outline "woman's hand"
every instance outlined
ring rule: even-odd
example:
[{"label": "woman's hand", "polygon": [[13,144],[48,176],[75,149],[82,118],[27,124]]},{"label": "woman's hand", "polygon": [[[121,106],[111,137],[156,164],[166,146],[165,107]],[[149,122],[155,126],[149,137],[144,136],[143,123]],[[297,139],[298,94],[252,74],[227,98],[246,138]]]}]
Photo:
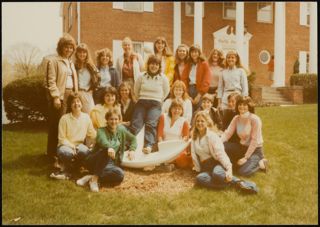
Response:
[{"label": "woman's hand", "polygon": [[232,172],[232,168],[231,168],[227,170],[226,173],[226,180],[225,178],[226,182],[230,182],[231,181],[233,176]]},{"label": "woman's hand", "polygon": [[126,126],[130,126],[130,121],[126,121],[128,122],[122,122],[122,125]]},{"label": "woman's hand", "polygon": [[115,152],[113,148],[109,148],[108,151],[108,155],[111,159],[115,159]]},{"label": "woman's hand", "polygon": [[247,162],[247,158],[244,157],[244,158],[239,159],[237,162],[238,165],[240,166]]},{"label": "woman's hand", "polygon": [[55,97],[53,101],[53,104],[56,109],[60,109],[61,107],[61,102],[59,98],[57,97]]},{"label": "woman's hand", "polygon": [[199,92],[195,98],[194,97],[193,103],[194,105],[198,104],[201,98],[201,94]]},{"label": "woman's hand", "polygon": [[183,139],[186,143],[187,142],[189,138],[186,136],[184,136]]},{"label": "woman's hand", "polygon": [[129,160],[133,160],[134,158],[134,153],[136,152],[129,150],[127,154]]},{"label": "woman's hand", "polygon": [[163,140],[163,138],[162,137],[158,137],[158,142],[162,142]]}]

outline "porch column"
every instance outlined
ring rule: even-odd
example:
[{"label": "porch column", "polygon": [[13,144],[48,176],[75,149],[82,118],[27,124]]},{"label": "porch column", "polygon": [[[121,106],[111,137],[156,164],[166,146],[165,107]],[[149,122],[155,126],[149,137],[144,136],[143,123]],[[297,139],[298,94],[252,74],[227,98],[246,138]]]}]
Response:
[{"label": "porch column", "polygon": [[201,50],[202,48],[202,12],[203,2],[194,2],[194,44],[198,44],[200,47]]},{"label": "porch column", "polygon": [[285,33],[286,29],[285,24],[285,14],[286,16],[285,7],[286,2],[275,2],[275,20],[274,27],[275,25],[274,46],[274,82],[272,86],[273,87],[281,87],[285,86],[285,44],[286,46],[285,37]]},{"label": "porch column", "polygon": [[310,6],[310,22],[309,47],[309,73],[317,73],[317,2],[309,2]]},{"label": "porch column", "polygon": [[174,2],[174,16],[173,33],[173,51],[174,53],[177,48],[180,43],[181,45],[181,2]]},{"label": "porch column", "polygon": [[240,59],[243,63],[243,64],[247,69],[247,64],[248,63],[244,62],[244,57],[243,53],[244,49],[244,2],[236,2],[236,45],[237,51],[240,57]]}]

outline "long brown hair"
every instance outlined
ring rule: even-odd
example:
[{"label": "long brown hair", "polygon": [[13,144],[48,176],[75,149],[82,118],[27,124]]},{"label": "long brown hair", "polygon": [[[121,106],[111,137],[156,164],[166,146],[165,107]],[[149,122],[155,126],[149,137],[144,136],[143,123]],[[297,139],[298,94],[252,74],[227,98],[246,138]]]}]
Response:
[{"label": "long brown hair", "polygon": [[[85,67],[87,63],[88,64],[92,65],[93,63],[89,49],[89,48],[86,43],[81,43],[76,47],[75,58],[75,65],[76,69],[79,69],[82,64],[83,64]],[[80,62],[80,60],[77,55],[77,53],[80,51],[85,51],[87,55],[87,56],[84,63]]]},{"label": "long brown hair", "polygon": [[200,46],[195,44],[193,45],[189,48],[189,62],[192,63],[193,63],[193,61],[191,57],[191,52],[194,51],[198,51],[199,55],[198,59],[200,60],[198,61],[205,61],[206,59],[201,50]]},{"label": "long brown hair", "polygon": [[167,57],[172,56],[172,52],[168,45],[168,44],[165,38],[161,36],[159,36],[159,38],[158,36],[154,42],[154,52],[156,55],[158,51],[156,47],[156,43],[159,42],[163,42],[165,45],[164,49],[162,54]]}]

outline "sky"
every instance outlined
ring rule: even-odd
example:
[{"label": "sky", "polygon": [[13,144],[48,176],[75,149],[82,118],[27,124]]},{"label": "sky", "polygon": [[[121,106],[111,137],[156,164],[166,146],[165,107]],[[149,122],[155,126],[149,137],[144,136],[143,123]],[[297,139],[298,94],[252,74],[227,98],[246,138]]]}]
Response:
[{"label": "sky", "polygon": [[29,43],[37,47],[44,52],[51,52],[55,50],[58,40],[62,35],[62,19],[59,14],[60,6],[60,2],[1,2],[2,16],[2,54],[6,52],[12,45],[23,42]]}]

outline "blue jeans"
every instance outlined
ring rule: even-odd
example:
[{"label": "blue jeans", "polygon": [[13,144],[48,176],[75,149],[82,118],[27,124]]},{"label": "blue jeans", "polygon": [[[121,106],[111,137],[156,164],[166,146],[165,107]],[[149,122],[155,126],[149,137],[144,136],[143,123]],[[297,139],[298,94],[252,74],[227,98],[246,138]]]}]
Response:
[{"label": "blue jeans", "polygon": [[141,99],[136,103],[132,118],[131,126],[130,127],[130,131],[135,135],[137,135],[142,128],[145,123],[145,143],[144,147],[152,147],[156,142],[156,133],[158,121],[161,114],[161,103],[157,101],[153,100],[149,100]]},{"label": "blue jeans", "polygon": [[113,160],[109,157],[107,153],[107,149],[102,149],[98,151],[89,155],[86,160],[86,165],[90,172],[91,172],[95,175],[97,175],[99,180],[100,184],[118,185],[123,181],[124,177],[124,172],[120,167],[116,166]]},{"label": "blue jeans", "polygon": [[235,168],[235,170],[239,175],[244,176],[249,176],[259,170],[259,161],[264,158],[263,151],[262,147],[257,147],[253,153],[247,161],[247,162],[240,166],[237,165],[237,161],[242,158],[243,158],[248,148],[249,147],[239,144],[241,143],[230,142],[226,142],[224,143],[225,151],[230,159],[230,160]]},{"label": "blue jeans", "polygon": [[210,159],[201,164],[201,173],[197,175],[196,180],[196,184],[203,186],[207,188],[218,189],[222,189],[231,185],[241,180],[236,177],[233,176],[231,182],[225,182],[225,176],[226,178],[225,170],[218,162],[212,158],[210,158]]},{"label": "blue jeans", "polygon": [[74,162],[80,163],[84,161],[84,160],[88,155],[90,151],[88,147],[83,144],[79,144],[76,149],[75,154],[74,153],[74,149],[68,146],[63,145],[58,147],[57,152],[58,157],[59,159],[64,165],[66,169],[66,171],[72,171],[72,166]]}]

